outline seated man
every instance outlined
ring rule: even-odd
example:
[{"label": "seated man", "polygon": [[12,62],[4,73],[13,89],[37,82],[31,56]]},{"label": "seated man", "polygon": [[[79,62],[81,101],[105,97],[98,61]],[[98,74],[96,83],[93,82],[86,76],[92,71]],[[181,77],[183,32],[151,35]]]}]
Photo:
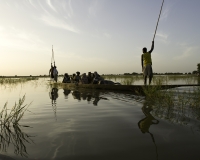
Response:
[{"label": "seated man", "polygon": [[65,73],[62,83],[71,83],[70,77],[69,77],[68,73]]},{"label": "seated man", "polygon": [[104,79],[95,71],[94,74],[93,84],[97,84],[102,80]]},{"label": "seated man", "polygon": [[88,79],[86,75],[86,73],[83,73],[82,77],[81,78],[81,83],[84,84],[88,84]]},{"label": "seated man", "polygon": [[93,78],[95,77],[93,77],[91,72],[88,72],[87,79],[88,79],[88,83],[91,84],[93,82]]},{"label": "seated man", "polygon": [[80,74],[80,72],[79,71],[75,72],[78,74],[75,76],[75,83],[79,83],[81,79]]}]

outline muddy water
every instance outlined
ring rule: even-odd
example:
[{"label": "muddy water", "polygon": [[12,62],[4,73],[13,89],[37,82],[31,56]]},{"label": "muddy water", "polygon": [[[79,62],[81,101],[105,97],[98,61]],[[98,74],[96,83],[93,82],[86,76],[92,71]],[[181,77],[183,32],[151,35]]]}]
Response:
[{"label": "muddy water", "polygon": [[[18,85],[11,87],[0,87],[1,97],[0,106],[3,106],[6,101],[8,101],[8,107],[12,107],[15,101],[24,95],[26,96],[25,104],[32,102],[19,125],[27,125],[31,127],[20,127],[21,130],[10,136],[14,143],[8,144],[1,148],[1,153],[0,157],[7,156],[7,159],[29,159],[48,160],[52,159],[59,160],[64,160],[68,159],[77,160],[81,159],[94,160],[109,160],[113,159],[120,160],[132,159],[143,160],[150,159],[169,160],[175,160],[179,159],[186,160],[190,159],[195,160],[199,159],[200,155],[199,149],[200,147],[200,124],[197,113],[184,117],[178,118],[178,121],[172,121],[172,117],[167,118],[157,110],[155,110],[145,101],[145,97],[133,95],[132,93],[91,90],[67,90],[48,87],[46,79],[41,79],[36,82],[29,82],[22,85]],[[20,135],[30,135],[24,140],[20,141]]]}]

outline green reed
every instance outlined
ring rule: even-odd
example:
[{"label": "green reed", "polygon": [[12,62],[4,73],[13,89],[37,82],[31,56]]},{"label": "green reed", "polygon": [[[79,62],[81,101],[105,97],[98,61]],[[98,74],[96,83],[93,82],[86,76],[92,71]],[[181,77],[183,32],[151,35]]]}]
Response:
[{"label": "green reed", "polygon": [[[194,118],[200,119],[200,87],[193,88],[192,92],[191,90],[187,91],[179,92],[179,90],[161,90],[161,86],[160,88],[158,84],[157,86],[148,86],[144,87],[143,91],[144,91],[146,98],[147,101],[153,104],[154,108],[154,114],[159,117],[167,119],[173,122],[179,123],[186,124],[190,121],[189,117],[194,116],[196,117]],[[193,113],[193,115],[190,114]]]},{"label": "green reed", "polygon": [[5,127],[10,127],[12,123],[12,125],[14,125],[18,124],[18,123],[21,119],[23,116],[29,105],[23,105],[23,104],[25,100],[25,94],[23,97],[19,99],[18,103],[15,103],[13,107],[9,110],[7,107],[7,104],[9,103],[6,102],[0,113],[0,124],[2,128],[2,126]]},{"label": "green reed", "polygon": [[38,80],[38,78],[36,77],[30,77],[16,78],[2,78],[1,76],[0,81],[0,85],[2,85],[7,84],[5,85],[10,84],[14,84],[23,83],[33,80]]},{"label": "green reed", "polygon": [[31,136],[23,132],[22,133],[21,127],[30,127],[25,125],[20,125],[19,122],[23,117],[29,106],[30,105],[24,105],[25,98],[25,94],[23,97],[19,99],[18,103],[15,103],[13,107],[10,109],[8,109],[7,105],[8,103],[6,102],[2,109],[0,113],[0,150],[6,152],[10,144],[12,144],[14,147],[14,153],[18,155],[20,155],[24,157],[27,157],[27,153],[25,145],[25,143],[29,143],[33,140],[30,139]]}]

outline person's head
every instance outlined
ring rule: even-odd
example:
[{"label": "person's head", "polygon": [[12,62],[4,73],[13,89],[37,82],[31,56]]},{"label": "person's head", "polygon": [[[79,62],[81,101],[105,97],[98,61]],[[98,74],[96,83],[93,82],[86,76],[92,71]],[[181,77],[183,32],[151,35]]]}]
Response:
[{"label": "person's head", "polygon": [[88,72],[88,75],[91,75],[91,72]]},{"label": "person's head", "polygon": [[80,72],[79,71],[75,72],[78,74],[76,75],[80,75]]},{"label": "person's head", "polygon": [[65,76],[68,76],[68,73],[65,73]]},{"label": "person's head", "polygon": [[147,52],[147,48],[145,46],[143,49],[143,53],[146,53]]}]

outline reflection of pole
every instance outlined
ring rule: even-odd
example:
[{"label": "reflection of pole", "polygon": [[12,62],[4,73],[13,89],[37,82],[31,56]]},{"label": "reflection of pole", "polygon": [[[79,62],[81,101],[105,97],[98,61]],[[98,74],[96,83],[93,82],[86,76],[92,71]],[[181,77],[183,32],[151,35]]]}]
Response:
[{"label": "reflection of pole", "polygon": [[156,149],[156,159],[158,160],[158,155],[157,146],[155,142],[155,140],[153,134],[149,132],[149,134],[150,134],[154,144]]},{"label": "reflection of pole", "polygon": [[56,103],[54,106],[52,103],[52,107],[54,114],[54,116],[57,122],[56,110],[57,106],[56,108]]}]

